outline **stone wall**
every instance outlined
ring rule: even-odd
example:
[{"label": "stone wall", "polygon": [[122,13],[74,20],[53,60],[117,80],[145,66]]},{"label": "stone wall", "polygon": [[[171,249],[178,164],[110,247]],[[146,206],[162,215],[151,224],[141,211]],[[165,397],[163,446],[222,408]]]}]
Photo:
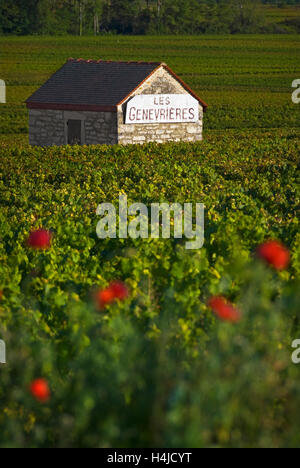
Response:
[{"label": "stone wall", "polygon": [[[141,144],[154,141],[158,143],[162,143],[170,141],[180,141],[193,142],[202,140],[203,120],[203,108],[199,103],[199,121],[194,123],[170,123],[148,124],[125,124],[126,106],[127,102],[122,105],[118,109],[118,142],[121,144]],[[188,94],[185,89],[165,68],[161,68],[151,76],[131,97],[141,94]]]},{"label": "stone wall", "polygon": [[85,141],[84,139],[85,144],[90,145],[105,144],[110,145],[117,144],[118,140],[117,135],[117,113],[113,112],[83,112],[85,125]]},{"label": "stone wall", "polygon": [[29,143],[34,146],[59,146],[67,144],[67,121],[73,119],[82,121],[82,132],[81,136],[82,144],[90,145],[105,144],[117,144],[117,114],[113,112],[79,112],[69,111],[41,110],[29,109]]},{"label": "stone wall", "polygon": [[54,110],[43,110],[29,109],[29,144],[35,146],[59,146],[65,144],[65,126],[63,116],[63,112]]}]

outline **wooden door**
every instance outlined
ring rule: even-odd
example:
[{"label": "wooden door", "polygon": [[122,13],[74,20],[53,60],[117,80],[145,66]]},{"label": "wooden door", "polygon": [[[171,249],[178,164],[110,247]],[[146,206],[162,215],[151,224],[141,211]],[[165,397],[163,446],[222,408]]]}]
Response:
[{"label": "wooden door", "polygon": [[68,144],[71,145],[80,145],[82,144],[81,137],[81,132],[82,124],[81,120],[68,120],[67,124],[68,128]]}]

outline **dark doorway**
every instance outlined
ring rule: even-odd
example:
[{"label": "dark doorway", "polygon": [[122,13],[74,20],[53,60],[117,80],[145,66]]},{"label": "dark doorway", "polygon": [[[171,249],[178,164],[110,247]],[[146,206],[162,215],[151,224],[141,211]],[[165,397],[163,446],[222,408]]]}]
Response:
[{"label": "dark doorway", "polygon": [[80,145],[82,144],[81,139],[81,127],[82,123],[81,120],[68,120],[67,124],[68,128],[68,144],[71,145]]}]

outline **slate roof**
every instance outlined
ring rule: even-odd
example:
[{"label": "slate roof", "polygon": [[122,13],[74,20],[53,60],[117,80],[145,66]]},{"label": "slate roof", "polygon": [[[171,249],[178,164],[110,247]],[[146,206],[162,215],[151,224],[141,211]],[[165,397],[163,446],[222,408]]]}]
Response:
[{"label": "slate roof", "polygon": [[166,64],[159,62],[130,62],[100,61],[77,59],[69,59],[49,80],[30,97],[26,100],[27,108],[39,108],[65,110],[116,111],[118,105],[124,101],[155,71],[163,65],[168,70],[206,109],[207,106],[172,70],[168,68]]}]

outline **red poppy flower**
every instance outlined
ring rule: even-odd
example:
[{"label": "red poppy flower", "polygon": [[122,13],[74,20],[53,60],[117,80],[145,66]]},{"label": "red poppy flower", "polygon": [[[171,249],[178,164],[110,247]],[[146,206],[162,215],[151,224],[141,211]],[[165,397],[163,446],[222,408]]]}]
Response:
[{"label": "red poppy flower", "polygon": [[115,281],[111,283],[109,287],[112,291],[115,299],[124,300],[128,297],[129,293],[128,288],[125,283],[124,283],[121,281]]},{"label": "red poppy flower", "polygon": [[33,397],[38,401],[42,403],[46,403],[50,400],[51,394],[49,386],[47,380],[43,379],[44,378],[40,378],[35,380],[31,383],[30,390],[30,391]]},{"label": "red poppy flower", "polygon": [[113,302],[114,300],[114,294],[111,288],[109,287],[108,287],[96,293],[95,298],[97,306],[101,309],[102,309]]},{"label": "red poppy flower", "polygon": [[209,301],[208,305],[213,311],[217,317],[224,321],[228,321],[234,323],[239,322],[241,318],[241,314],[239,310],[230,303],[223,297],[219,296],[215,296],[217,297],[212,297]]},{"label": "red poppy flower", "polygon": [[50,247],[51,245],[51,240],[52,236],[51,232],[46,230],[40,229],[41,230],[34,231],[30,233],[28,240],[28,244],[31,248],[38,249],[46,249]]},{"label": "red poppy flower", "polygon": [[290,260],[290,255],[288,250],[283,244],[275,240],[271,240],[258,247],[257,252],[258,256],[276,269],[278,270],[282,270],[288,267]]},{"label": "red poppy flower", "polygon": [[101,309],[112,303],[117,300],[124,300],[128,297],[129,293],[127,286],[123,282],[119,281],[113,281],[108,287],[96,293],[95,298],[97,306]]}]

